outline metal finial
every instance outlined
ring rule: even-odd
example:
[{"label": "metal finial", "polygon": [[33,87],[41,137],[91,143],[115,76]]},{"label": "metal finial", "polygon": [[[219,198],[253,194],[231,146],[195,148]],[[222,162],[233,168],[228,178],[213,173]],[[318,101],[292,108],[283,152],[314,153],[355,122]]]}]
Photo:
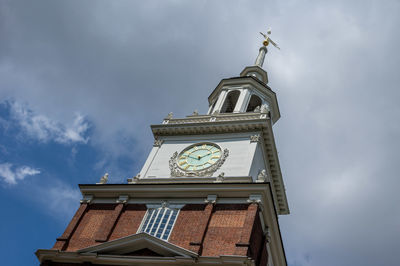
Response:
[{"label": "metal finial", "polygon": [[266,39],[263,41],[263,45],[266,46],[268,46],[269,42],[270,43],[278,49],[280,49],[280,48],[277,43],[276,43],[268,36],[270,35],[272,31],[271,28],[268,28],[267,30],[267,34],[265,34],[261,32],[259,33]]}]

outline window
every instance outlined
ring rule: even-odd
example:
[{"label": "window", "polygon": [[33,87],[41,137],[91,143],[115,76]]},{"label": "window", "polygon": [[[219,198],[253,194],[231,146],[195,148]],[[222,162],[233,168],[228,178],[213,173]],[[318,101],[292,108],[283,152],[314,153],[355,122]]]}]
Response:
[{"label": "window", "polygon": [[179,209],[164,207],[157,208],[149,208],[144,218],[144,221],[139,231],[140,232],[145,232],[160,239],[167,240],[171,232],[176,219],[179,212]]},{"label": "window", "polygon": [[234,91],[230,91],[227,95],[224,103],[221,109],[221,113],[232,113],[234,110],[240,94],[240,92],[236,90]]},{"label": "window", "polygon": [[262,103],[261,99],[259,99],[261,98],[255,95],[252,95],[250,99],[249,103],[247,107],[246,112],[250,112],[254,111],[257,107],[261,107]]}]

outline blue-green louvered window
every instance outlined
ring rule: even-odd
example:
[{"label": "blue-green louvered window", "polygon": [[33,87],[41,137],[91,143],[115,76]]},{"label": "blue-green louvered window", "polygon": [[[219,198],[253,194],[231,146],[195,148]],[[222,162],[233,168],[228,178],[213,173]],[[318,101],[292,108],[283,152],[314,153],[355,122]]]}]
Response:
[{"label": "blue-green louvered window", "polygon": [[148,209],[143,223],[141,227],[140,232],[145,232],[151,235],[164,240],[168,240],[169,236],[171,232],[176,219],[180,209],[174,209],[166,207],[161,207],[159,208],[152,208]]}]

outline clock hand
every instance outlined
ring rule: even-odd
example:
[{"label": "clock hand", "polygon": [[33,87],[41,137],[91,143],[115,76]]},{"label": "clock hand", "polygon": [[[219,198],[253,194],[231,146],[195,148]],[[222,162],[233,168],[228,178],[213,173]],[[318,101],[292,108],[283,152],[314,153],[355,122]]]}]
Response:
[{"label": "clock hand", "polygon": [[193,159],[199,160],[201,158],[197,157],[193,157],[189,155],[187,156]]},{"label": "clock hand", "polygon": [[199,157],[201,158],[205,156],[207,156],[211,154],[211,152],[210,152],[202,156]]}]

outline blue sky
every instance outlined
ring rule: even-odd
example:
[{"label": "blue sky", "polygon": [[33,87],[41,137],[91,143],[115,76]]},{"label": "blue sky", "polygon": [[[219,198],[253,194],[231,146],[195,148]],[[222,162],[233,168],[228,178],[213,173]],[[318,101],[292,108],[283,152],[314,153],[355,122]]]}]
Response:
[{"label": "blue sky", "polygon": [[398,172],[400,143],[400,108],[398,34],[400,3],[396,1],[250,1],[104,1],[0,0],[0,196],[3,204],[1,253],[4,265],[38,265],[33,252],[39,248],[50,248],[62,233],[79,204],[78,183],[96,183],[105,172],[110,172],[109,182],[120,183],[137,174],[144,162],[152,145],[153,139],[149,126],[160,122],[171,111],[176,118],[188,115],[196,109],[201,113],[207,112],[207,97],[222,78],[237,76],[245,66],[253,64],[262,40],[258,32],[272,26],[272,36],[282,49],[269,48],[264,67],[268,72],[271,87],[277,94],[282,118],[273,126],[291,214],[279,218],[289,266],[397,265],[400,258],[396,248],[400,245],[400,210],[397,206],[400,201]]}]

